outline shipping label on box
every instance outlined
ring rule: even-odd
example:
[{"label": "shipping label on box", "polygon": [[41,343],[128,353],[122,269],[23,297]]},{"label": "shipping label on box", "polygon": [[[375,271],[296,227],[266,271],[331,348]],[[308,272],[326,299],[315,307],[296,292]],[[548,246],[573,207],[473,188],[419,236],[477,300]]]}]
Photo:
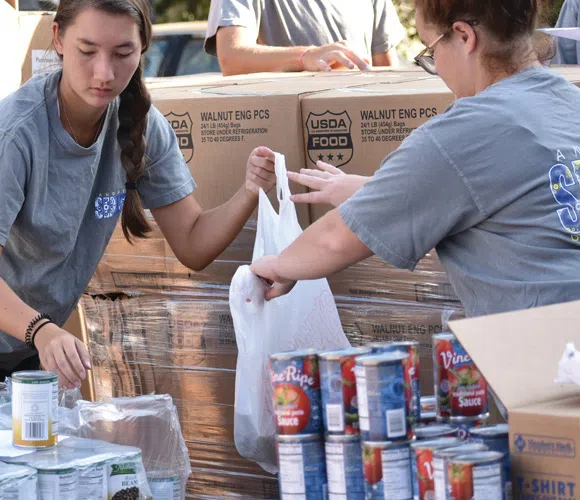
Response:
[{"label": "shipping label on box", "polygon": [[[320,160],[340,168],[346,173],[370,176],[379,168],[384,158],[398,147],[413,130],[431,118],[443,112],[454,101],[454,95],[438,80],[419,80],[402,84],[377,84],[362,87],[336,90],[314,94],[303,98],[302,103],[303,131],[304,135],[306,164],[307,168],[315,168],[316,162]],[[331,208],[327,206],[311,205],[311,218],[313,222],[318,219]]]}]

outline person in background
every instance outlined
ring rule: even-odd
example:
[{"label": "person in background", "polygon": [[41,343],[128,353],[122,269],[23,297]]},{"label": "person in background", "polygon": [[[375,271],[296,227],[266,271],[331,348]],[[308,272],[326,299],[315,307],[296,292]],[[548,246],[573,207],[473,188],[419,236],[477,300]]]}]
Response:
[{"label": "person in background", "polygon": [[[414,59],[431,74],[438,74],[458,98],[446,111],[415,130],[384,162],[372,177],[340,175],[334,168],[289,176],[319,193],[317,202],[331,202],[339,207],[315,222],[279,256],[268,256],[252,264],[253,273],[274,284],[266,291],[266,300],[290,292],[296,281],[326,277],[375,254],[397,267],[410,270],[434,247],[468,316],[484,315],[580,299],[580,114],[580,88],[541,64],[553,55],[541,52],[534,39],[541,0],[416,0],[416,20],[418,32],[426,48]],[[298,201],[310,201],[305,194]]]},{"label": "person in background", "polygon": [[[552,61],[555,64],[579,64],[580,58],[580,42],[574,40],[561,37],[555,37],[556,49],[556,54]],[[580,0],[565,0],[555,27],[560,28],[580,27]]]},{"label": "person in background", "polygon": [[229,201],[220,207],[204,211],[193,197],[195,185],[170,124],[152,104],[142,78],[142,57],[152,37],[148,0],[60,0],[53,25],[54,46],[62,59],[62,70],[32,79],[0,103],[0,381],[17,370],[44,368],[58,373],[62,387],[79,386],[91,364],[84,344],[62,328],[91,279],[121,215],[122,229],[128,240],[145,236],[151,229],[143,208],[149,209],[178,259],[187,267],[199,271],[215,259],[232,242],[258,204],[259,189],[269,190],[275,185],[274,152],[258,147],[240,167],[245,169],[245,182]]},{"label": "person in background", "polygon": [[309,71],[327,71],[337,68],[368,70],[370,66],[395,66],[398,60],[395,48],[406,35],[391,0],[212,0],[209,16],[205,49],[209,54],[217,56],[224,75],[264,72]]}]

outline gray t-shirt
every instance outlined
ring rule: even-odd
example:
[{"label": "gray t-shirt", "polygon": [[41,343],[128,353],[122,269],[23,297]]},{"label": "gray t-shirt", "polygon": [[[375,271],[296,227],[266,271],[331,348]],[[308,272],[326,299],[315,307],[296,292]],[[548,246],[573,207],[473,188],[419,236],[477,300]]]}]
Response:
[{"label": "gray t-shirt", "polygon": [[[570,39],[559,37],[555,37],[556,47],[556,54],[553,60],[554,64],[580,64],[580,42]],[[580,0],[566,0],[563,5],[556,25],[557,28],[563,28],[580,27]]]},{"label": "gray t-shirt", "polygon": [[[4,247],[0,260],[0,275],[22,300],[36,310],[50,314],[60,326],[66,321],[92,276],[116,225],[124,202],[126,175],[120,160],[120,148],[117,141],[118,117],[118,98],[110,105],[98,141],[87,149],[77,144],[63,128],[59,116],[57,89],[61,73],[55,72],[29,81],[15,93],[0,102],[0,245]],[[158,207],[178,201],[193,192],[195,184],[181,153],[171,126],[159,111],[153,107],[149,113],[147,135],[146,172],[138,182],[138,191],[146,209]],[[0,366],[9,368],[33,353],[26,345],[5,333],[0,331]]]},{"label": "gray t-shirt", "polygon": [[319,46],[344,40],[363,57],[385,52],[396,46],[404,37],[405,33],[391,0],[227,0],[213,0],[209,16],[205,48],[208,53],[217,56],[216,41],[216,34],[219,27],[238,26],[254,30],[258,42],[270,46],[286,47],[315,45]]},{"label": "gray t-shirt", "polygon": [[386,158],[372,180],[339,208],[343,220],[372,251],[395,266],[410,270],[434,246],[458,296],[471,316],[488,314],[580,299],[580,114],[580,89],[546,68],[530,68],[497,83],[473,97],[459,99],[443,114],[431,120],[411,134],[396,151]]}]

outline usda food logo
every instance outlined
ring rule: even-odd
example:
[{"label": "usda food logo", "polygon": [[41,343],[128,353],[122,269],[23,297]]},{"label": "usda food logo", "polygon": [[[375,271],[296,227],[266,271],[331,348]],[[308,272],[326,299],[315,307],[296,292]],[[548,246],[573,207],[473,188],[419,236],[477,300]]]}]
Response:
[{"label": "usda food logo", "polygon": [[336,167],[340,167],[348,163],[353,158],[353,143],[351,133],[352,121],[347,112],[336,113],[327,111],[321,114],[310,113],[307,119],[306,124],[308,132],[308,154],[309,158],[314,164],[318,161],[323,161]]}]

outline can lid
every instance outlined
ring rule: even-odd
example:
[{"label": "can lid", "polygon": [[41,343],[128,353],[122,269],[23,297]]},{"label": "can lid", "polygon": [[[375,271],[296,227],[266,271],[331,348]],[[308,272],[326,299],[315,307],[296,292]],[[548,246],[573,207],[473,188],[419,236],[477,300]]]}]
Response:
[{"label": "can lid", "polygon": [[418,441],[411,443],[411,448],[415,449],[438,449],[449,448],[455,445],[461,444],[461,440],[455,437],[442,437],[435,439]]},{"label": "can lid", "polygon": [[341,435],[337,434],[326,434],[325,438],[326,442],[331,443],[338,443],[359,442],[360,440],[360,435],[356,434],[345,434]]},{"label": "can lid", "polygon": [[309,349],[296,350],[292,351],[283,352],[270,355],[270,360],[279,360],[292,359],[312,355],[317,355],[317,351],[309,348]]},{"label": "can lid", "polygon": [[491,462],[502,461],[504,457],[503,453],[495,451],[484,451],[475,453],[460,455],[452,457],[452,463],[484,463]]},{"label": "can lid", "polygon": [[369,344],[369,347],[373,349],[392,349],[394,350],[398,348],[411,347],[418,347],[420,342],[414,341],[394,341],[392,342],[374,342]]},{"label": "can lid", "polygon": [[295,435],[277,435],[276,440],[280,443],[294,443],[311,442],[318,441],[322,440],[322,436],[318,434],[299,434]]},{"label": "can lid", "polygon": [[509,428],[508,424],[496,424],[498,425],[485,426],[477,428],[470,430],[470,434],[479,437],[505,437],[509,436]]},{"label": "can lid", "polygon": [[12,381],[51,381],[59,378],[58,377],[57,373],[40,370],[35,370],[33,371],[22,371],[16,372],[12,374]]},{"label": "can lid", "polygon": [[370,354],[372,349],[364,347],[354,347],[340,350],[336,350],[324,352],[319,354],[319,359],[330,360],[337,360],[347,356]]},{"label": "can lid", "polygon": [[484,421],[490,417],[489,413],[485,413],[477,416],[451,416],[444,419],[450,423],[469,423],[473,422]]},{"label": "can lid", "polygon": [[409,354],[398,351],[394,352],[361,356],[356,358],[356,364],[358,365],[371,366],[383,364],[397,363],[409,358]]},{"label": "can lid", "polygon": [[448,332],[444,332],[442,333],[433,335],[433,340],[452,340],[456,338],[452,333]]},{"label": "can lid", "polygon": [[407,440],[403,441],[380,441],[374,442],[366,441],[362,442],[362,448],[368,448],[375,449],[373,448],[385,449],[403,447],[411,445],[411,447],[416,440]]},{"label": "can lid", "polygon": [[418,440],[425,439],[435,438],[439,436],[456,434],[459,430],[447,424],[428,424],[426,425],[419,425],[415,427],[415,433]]},{"label": "can lid", "polygon": [[453,457],[470,453],[485,451],[490,450],[487,446],[481,443],[466,443],[458,446],[436,450],[433,455],[434,457],[443,458]]}]

